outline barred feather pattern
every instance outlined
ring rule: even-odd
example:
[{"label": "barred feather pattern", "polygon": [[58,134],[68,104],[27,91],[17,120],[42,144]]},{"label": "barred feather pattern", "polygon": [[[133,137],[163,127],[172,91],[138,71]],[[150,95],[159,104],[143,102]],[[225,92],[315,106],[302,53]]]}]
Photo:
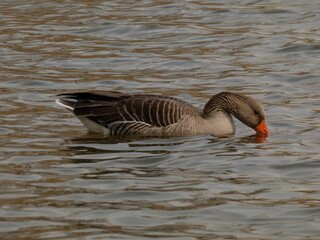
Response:
[{"label": "barred feather pattern", "polygon": [[200,117],[199,111],[191,105],[179,99],[164,96],[152,95],[142,95],[137,94],[133,95],[123,95],[119,97],[114,96],[115,92],[113,92],[113,98],[106,98],[109,96],[104,91],[105,101],[99,97],[97,97],[93,94],[89,96],[76,94],[63,94],[67,97],[60,100],[65,104],[73,105],[72,106],[74,114],[79,117],[86,117],[94,122],[99,124],[109,129],[111,135],[160,135],[178,132],[183,132],[183,126],[177,123],[182,120],[186,116]]},{"label": "barred feather pattern", "polygon": [[236,107],[237,106],[238,106],[237,102],[237,98],[241,98],[243,96],[236,94],[235,94],[228,92],[221,92],[221,93],[214,95],[207,103],[204,108],[204,113],[205,115],[215,111],[218,110],[227,110],[227,112],[234,114],[236,114],[238,110]]}]

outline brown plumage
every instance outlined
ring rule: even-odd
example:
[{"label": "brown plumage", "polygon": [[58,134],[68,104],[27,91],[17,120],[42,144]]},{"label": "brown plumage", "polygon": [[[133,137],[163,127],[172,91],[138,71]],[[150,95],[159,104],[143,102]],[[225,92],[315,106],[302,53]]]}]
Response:
[{"label": "brown plumage", "polygon": [[233,134],[235,130],[233,121],[229,114],[233,115],[238,119],[261,134],[268,134],[265,122],[265,115],[263,109],[253,98],[243,95],[227,92],[223,92],[213,96],[205,106],[203,112],[184,101],[171,97],[157,95],[139,94],[130,94],[113,91],[97,91],[92,91],[60,94],[57,103],[71,110],[84,124],[90,131],[99,132],[109,135],[128,135],[151,136],[172,136],[202,134],[210,134],[216,136],[221,136]]}]

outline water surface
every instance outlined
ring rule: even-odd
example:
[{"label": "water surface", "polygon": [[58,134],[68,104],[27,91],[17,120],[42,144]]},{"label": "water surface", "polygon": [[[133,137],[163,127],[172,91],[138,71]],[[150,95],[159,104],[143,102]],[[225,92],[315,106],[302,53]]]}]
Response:
[{"label": "water surface", "polygon": [[[1,174],[0,221],[1,239],[262,239],[319,239],[320,207],[320,158],[319,149],[320,89],[319,30],[320,14],[318,1],[272,1],[199,1],[60,1],[56,0],[38,1],[13,0],[0,2],[0,38],[1,42],[0,71],[0,130]],[[168,95],[180,98],[200,107],[214,94],[227,90],[244,93],[259,99],[266,111],[271,135],[266,139],[257,138],[252,130],[237,122],[237,132],[234,137],[223,139],[206,136],[171,138],[141,138],[105,139],[98,135],[88,134],[79,121],[69,112],[54,103],[55,94],[86,89],[99,89]]]}]

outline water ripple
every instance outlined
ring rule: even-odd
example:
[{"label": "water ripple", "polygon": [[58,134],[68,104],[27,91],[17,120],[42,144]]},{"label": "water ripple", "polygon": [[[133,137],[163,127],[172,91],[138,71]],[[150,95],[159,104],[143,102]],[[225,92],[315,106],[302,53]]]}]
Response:
[{"label": "water ripple", "polygon": [[[228,239],[318,239],[319,231],[319,108],[319,18],[317,1],[208,1],[170,2],[145,0],[121,1],[11,1],[0,2],[2,52],[1,57],[0,162],[1,195],[0,224],[2,239]],[[103,138],[99,135],[89,134],[72,114],[56,105],[54,99],[56,94],[85,89],[103,89],[166,95],[178,97],[201,108],[212,95],[222,91],[239,91],[259,99],[265,108],[271,135],[267,138],[257,138],[252,130],[236,121],[237,132],[234,137],[223,139],[206,136],[175,138]]]}]

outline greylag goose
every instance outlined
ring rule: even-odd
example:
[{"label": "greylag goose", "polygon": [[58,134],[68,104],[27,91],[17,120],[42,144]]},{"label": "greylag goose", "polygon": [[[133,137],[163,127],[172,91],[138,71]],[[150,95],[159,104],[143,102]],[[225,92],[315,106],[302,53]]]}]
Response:
[{"label": "greylag goose", "polygon": [[59,94],[56,102],[73,112],[90,131],[102,133],[111,136],[124,135],[147,136],[170,136],[193,135],[207,134],[219,137],[234,134],[235,128],[232,115],[248,126],[255,130],[257,134],[267,136],[268,130],[266,125],[265,114],[263,109],[256,100],[251,97],[236,93],[228,92],[222,92],[213,96],[205,105],[202,112],[186,102],[176,98],[166,96],[143,94],[130,94],[114,91],[105,91],[95,90],[91,91]]}]

